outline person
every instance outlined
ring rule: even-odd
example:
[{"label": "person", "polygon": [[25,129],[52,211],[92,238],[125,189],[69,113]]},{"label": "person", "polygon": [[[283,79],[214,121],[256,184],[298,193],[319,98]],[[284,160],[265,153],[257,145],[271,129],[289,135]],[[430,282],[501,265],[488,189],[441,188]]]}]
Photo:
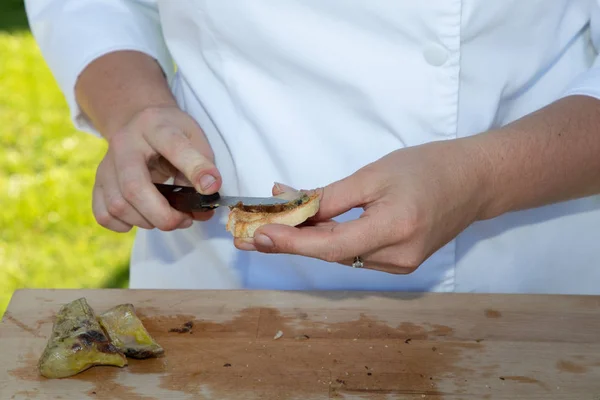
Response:
[{"label": "person", "polygon": [[[122,233],[138,227],[132,251],[130,285],[134,288],[412,291],[600,294],[600,196],[600,60],[595,49],[600,39],[599,2],[588,0],[385,2],[334,0],[275,1],[25,0],[27,13],[33,34],[68,103],[75,127],[108,140],[108,151],[98,167],[93,192],[93,212],[100,225]],[[261,227],[253,240],[235,240],[224,230],[228,209],[189,215],[173,210],[153,186],[153,182],[172,182],[192,185],[203,194],[264,196],[290,188],[320,191],[321,210],[310,222],[299,227],[272,225]]]}]

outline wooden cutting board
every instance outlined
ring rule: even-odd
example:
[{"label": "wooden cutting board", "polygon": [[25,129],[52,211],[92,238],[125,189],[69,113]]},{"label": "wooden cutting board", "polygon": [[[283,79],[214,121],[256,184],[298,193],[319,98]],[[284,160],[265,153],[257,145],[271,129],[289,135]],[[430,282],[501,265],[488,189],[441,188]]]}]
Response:
[{"label": "wooden cutting board", "polygon": [[[367,293],[359,292],[193,291],[155,290],[22,290],[16,292],[0,325],[0,358],[5,367],[0,370],[0,399],[114,399],[143,400],[166,399],[352,399],[561,399],[600,400],[600,297],[584,296]],[[36,364],[52,328],[53,316],[61,305],[84,296],[97,313],[121,303],[133,303],[148,330],[166,350],[163,358],[130,362],[128,367],[94,367],[70,379],[50,380],[38,376]],[[192,320],[192,333],[168,332]],[[284,334],[278,339],[273,339],[279,330]]]}]

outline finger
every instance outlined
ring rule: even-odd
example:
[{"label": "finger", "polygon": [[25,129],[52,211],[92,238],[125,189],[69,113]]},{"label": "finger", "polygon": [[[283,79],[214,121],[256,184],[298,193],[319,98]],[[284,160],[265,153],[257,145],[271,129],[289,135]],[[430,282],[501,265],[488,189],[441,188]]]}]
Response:
[{"label": "finger", "polygon": [[258,251],[270,253],[282,253],[302,255],[332,262],[337,262],[353,258],[357,255],[364,254],[390,244],[391,236],[385,236],[386,231],[376,219],[369,216],[342,223],[338,223],[322,226],[308,226],[300,228],[276,224],[266,225],[256,230],[253,243]]},{"label": "finger", "polygon": [[114,158],[116,171],[119,171],[118,176],[118,182],[120,191],[124,199],[130,204],[154,226],[158,229],[168,231],[181,227],[191,226],[192,221],[189,215],[178,211],[172,208],[165,197],[161,194],[151,180],[144,156],[141,152],[135,152],[127,155],[123,149],[128,148],[124,146],[115,149],[115,154]]},{"label": "finger", "polygon": [[[352,175],[321,188],[310,190],[300,190],[309,194],[315,193],[319,193],[320,201],[319,211],[310,220],[328,220],[336,217],[354,208],[363,207],[376,199],[376,194],[371,185],[372,180],[369,176],[369,172],[361,170]],[[281,183],[276,183],[272,190],[274,196],[288,191],[295,191],[297,190]]]},{"label": "finger", "polygon": [[154,150],[160,154],[184,175],[201,194],[212,194],[218,191],[221,186],[221,177],[219,172],[216,167],[203,152],[207,152],[210,147],[208,143],[204,140],[199,138],[195,138],[193,143],[183,131],[174,127],[170,126],[154,130],[150,132],[145,132],[145,137],[147,141]]},{"label": "finger", "polygon": [[253,239],[251,238],[234,238],[234,246],[240,250],[250,251],[254,251],[257,249],[256,248],[253,243]]},{"label": "finger", "polygon": [[207,221],[211,219],[215,214],[215,210],[211,210],[209,211],[193,212],[191,217],[195,220],[200,221]]},{"label": "finger", "polygon": [[[176,185],[185,186],[193,186],[185,176],[167,161],[164,157],[161,156],[156,158],[149,166],[150,167],[151,179],[154,182],[162,183],[173,176],[174,179],[173,183]],[[214,210],[205,212],[185,213],[188,215],[194,220],[199,221],[207,221],[215,215]]]},{"label": "finger", "polygon": [[[360,269],[369,269],[387,273],[401,275],[407,275],[415,271],[413,269],[405,268],[387,264],[383,263],[374,263],[363,259],[363,267]],[[354,259],[350,260],[345,260],[338,263],[340,264],[351,267],[354,262]]]},{"label": "finger", "polygon": [[[161,156],[157,158],[157,160],[153,162],[151,169],[151,181],[156,182],[163,183],[169,178],[174,177],[173,184],[183,186],[193,186],[185,176]],[[213,217],[215,213],[211,210],[206,212],[198,212],[186,213],[191,219],[198,221],[207,221]]]},{"label": "finger", "polygon": [[[402,244],[400,245],[397,244],[381,248],[369,253],[354,255],[360,257],[363,262],[362,268],[371,269],[394,274],[409,274],[415,271],[421,263],[412,255],[412,252],[408,245]],[[355,260],[355,258],[340,261],[340,264],[352,266]]]},{"label": "finger", "polygon": [[333,218],[342,214],[354,208],[364,206],[367,201],[367,197],[363,190],[364,186],[356,174],[355,174],[316,190],[320,193],[320,203],[319,210],[314,219],[320,220]]},{"label": "finger", "polygon": [[[215,210],[207,210],[209,211],[204,211],[187,213],[193,220],[200,221],[207,221],[211,219],[215,214]],[[182,173],[177,171],[174,175],[174,184],[182,186],[193,186],[186,177],[182,175]]]},{"label": "finger", "polygon": [[99,225],[112,231],[124,233],[128,232],[132,229],[132,225],[125,223],[114,217],[109,213],[104,200],[104,195],[98,186],[94,184],[92,196],[92,208],[94,216]]},{"label": "finger", "polygon": [[[427,252],[428,247],[425,242],[416,238],[407,237],[388,246],[383,246],[371,252],[360,254],[354,256],[360,256],[363,261],[363,268],[374,269],[397,274],[408,274],[413,272],[419,268],[438,248],[431,249]],[[351,266],[354,262],[353,258],[339,262],[342,264]]]},{"label": "finger", "polygon": [[[193,212],[189,214],[194,220],[199,221],[207,221],[211,219],[215,214],[215,210],[209,210],[206,211]],[[189,180],[179,172],[175,175],[174,182],[175,185],[188,186],[193,186]]]},{"label": "finger", "polygon": [[107,162],[99,168],[98,177],[98,190],[103,194],[103,202],[108,212],[114,219],[119,220],[130,226],[137,226],[146,229],[152,229],[155,227],[135,209],[123,196],[119,187],[117,174],[114,165],[112,153],[107,154]]},{"label": "finger", "polygon": [[359,199],[364,196],[357,196],[355,199],[347,194],[343,187],[348,183],[340,181],[319,189],[307,190],[299,190],[284,184],[276,182],[272,189],[273,196],[279,196],[285,193],[302,192],[311,195],[318,192],[320,199],[320,205],[319,210],[316,215],[310,218],[309,221],[327,221],[353,208],[362,206],[363,201]]},{"label": "finger", "polygon": [[172,182],[176,185],[185,186],[193,186],[193,185],[181,172],[177,171],[173,176],[174,176],[174,181]]}]

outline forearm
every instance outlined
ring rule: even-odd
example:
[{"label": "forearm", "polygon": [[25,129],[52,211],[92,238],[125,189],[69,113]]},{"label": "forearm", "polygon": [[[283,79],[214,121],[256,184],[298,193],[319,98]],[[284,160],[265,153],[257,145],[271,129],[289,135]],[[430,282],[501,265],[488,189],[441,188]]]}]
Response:
[{"label": "forearm", "polygon": [[565,98],[500,129],[465,139],[465,144],[481,154],[481,159],[486,165],[482,176],[484,191],[479,219],[489,219],[508,212],[526,209],[600,193],[600,101],[590,97],[574,96]]},{"label": "forearm", "polygon": [[177,105],[176,101],[171,92],[166,79],[159,65],[154,59],[143,53],[132,51],[119,51],[104,55],[91,63],[80,75],[75,87],[75,93],[77,101],[82,110],[101,134],[108,140],[112,134],[123,126],[139,111],[152,106]]}]

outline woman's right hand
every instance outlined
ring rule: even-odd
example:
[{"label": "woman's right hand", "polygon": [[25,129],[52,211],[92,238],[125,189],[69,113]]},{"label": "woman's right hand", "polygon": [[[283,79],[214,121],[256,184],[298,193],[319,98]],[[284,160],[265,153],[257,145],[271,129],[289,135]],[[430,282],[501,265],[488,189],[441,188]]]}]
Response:
[{"label": "woman's right hand", "polygon": [[220,189],[222,182],[220,174],[214,163],[214,155],[207,139],[202,130],[192,118],[175,105],[149,107],[138,112],[119,130],[110,136],[108,150],[97,170],[93,193],[93,213],[98,223],[108,229],[119,232],[128,232],[134,225],[146,229],[156,228],[166,231],[190,227],[194,220],[208,220],[214,213],[213,211],[188,214],[173,209],[163,195],[161,195],[153,183],[162,183],[171,177],[175,177],[175,183],[193,186],[203,194],[212,194]]}]

